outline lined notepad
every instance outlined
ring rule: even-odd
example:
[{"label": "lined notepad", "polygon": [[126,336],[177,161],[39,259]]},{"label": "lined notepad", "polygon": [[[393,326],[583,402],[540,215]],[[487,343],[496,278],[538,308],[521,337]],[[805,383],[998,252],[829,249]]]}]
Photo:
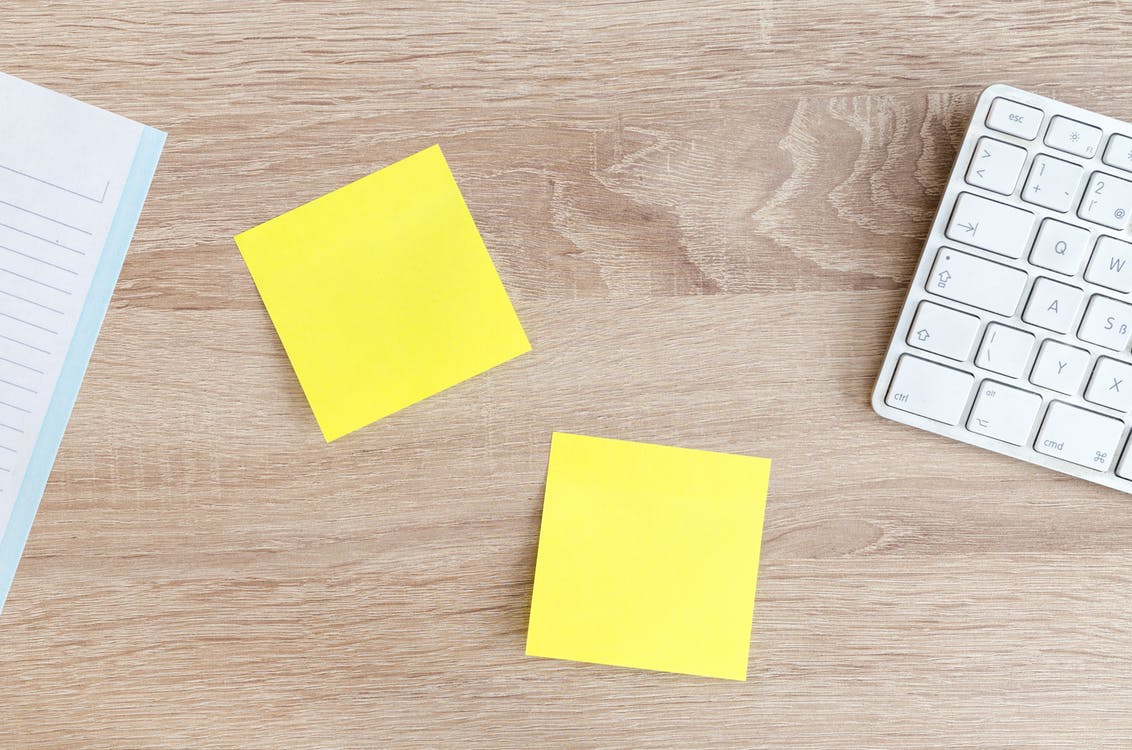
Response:
[{"label": "lined notepad", "polygon": [[5,599],[131,237],[165,138],[164,133],[0,72],[0,608]]}]

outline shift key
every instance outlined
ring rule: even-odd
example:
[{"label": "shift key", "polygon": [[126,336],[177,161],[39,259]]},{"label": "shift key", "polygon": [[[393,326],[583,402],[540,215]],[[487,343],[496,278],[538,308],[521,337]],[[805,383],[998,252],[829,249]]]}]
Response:
[{"label": "shift key", "polygon": [[1001,315],[1012,316],[1017,309],[1028,275],[1020,270],[943,246],[939,251],[925,287],[929,293]]}]

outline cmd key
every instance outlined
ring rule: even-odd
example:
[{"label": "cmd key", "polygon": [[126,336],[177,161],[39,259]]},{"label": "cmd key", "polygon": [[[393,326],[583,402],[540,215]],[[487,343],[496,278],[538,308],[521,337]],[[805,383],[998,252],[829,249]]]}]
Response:
[{"label": "cmd key", "polygon": [[1099,471],[1105,471],[1114,460],[1123,428],[1122,421],[1058,401],[1050,405],[1034,446],[1038,452],[1063,459],[1078,465]]}]

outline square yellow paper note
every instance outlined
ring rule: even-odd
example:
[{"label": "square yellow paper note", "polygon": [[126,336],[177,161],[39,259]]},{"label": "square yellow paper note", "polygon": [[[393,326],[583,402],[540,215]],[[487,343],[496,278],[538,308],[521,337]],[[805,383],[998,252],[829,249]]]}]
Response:
[{"label": "square yellow paper note", "polygon": [[331,441],[530,350],[529,343],[439,147],[434,146],[243,233],[235,238],[326,440]]},{"label": "square yellow paper note", "polygon": [[746,676],[770,460],[759,458],[557,433],[552,438],[527,643],[530,655],[741,680]]}]

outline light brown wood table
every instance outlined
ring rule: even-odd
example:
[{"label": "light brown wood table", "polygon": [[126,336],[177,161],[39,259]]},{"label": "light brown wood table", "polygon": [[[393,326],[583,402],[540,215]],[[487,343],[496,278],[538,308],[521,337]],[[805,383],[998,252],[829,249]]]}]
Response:
[{"label": "light brown wood table", "polygon": [[[0,624],[0,746],[7,748],[864,748],[1132,747],[1132,497],[879,419],[867,400],[927,229],[978,91],[999,80],[1132,121],[1127,11],[1117,2],[571,2],[565,3],[138,0],[116,2],[11,0],[0,9],[0,69],[168,131],[169,139]],[[327,446],[321,436],[233,241],[232,235],[438,141],[443,147],[535,348],[530,354]],[[737,683],[525,657],[524,642],[550,433],[556,429],[774,458],[748,682]]]}]

